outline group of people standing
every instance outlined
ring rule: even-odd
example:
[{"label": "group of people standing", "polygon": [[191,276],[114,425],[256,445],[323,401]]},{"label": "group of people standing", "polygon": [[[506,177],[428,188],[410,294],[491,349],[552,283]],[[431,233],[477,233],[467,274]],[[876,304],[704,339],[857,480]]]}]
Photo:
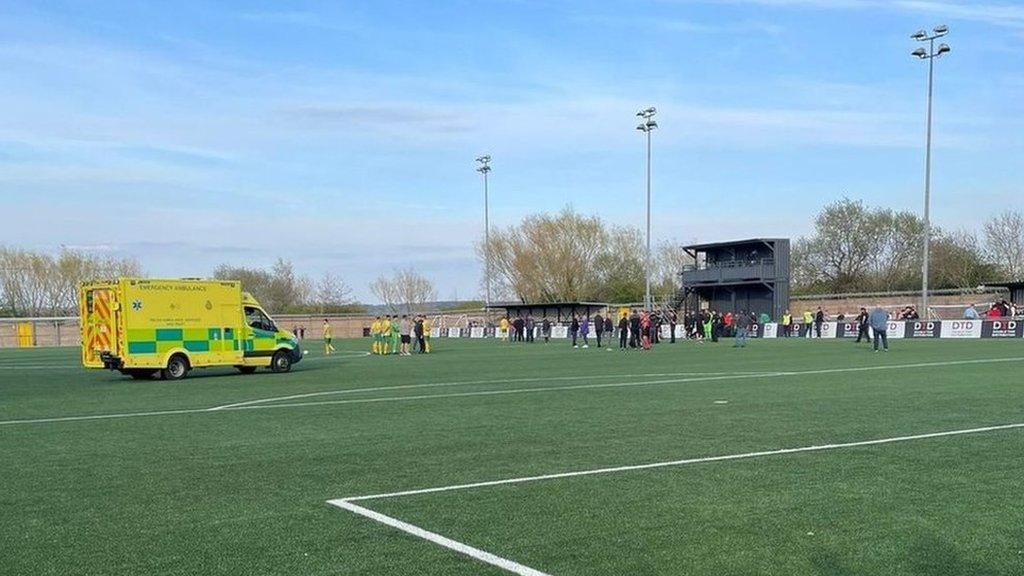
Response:
[{"label": "group of people standing", "polygon": [[370,328],[372,338],[371,353],[377,355],[394,355],[409,356],[414,352],[425,354],[430,352],[430,319],[423,315],[416,315],[411,318],[407,315],[386,315],[376,317]]},{"label": "group of people standing", "polygon": [[[575,314],[571,315],[566,326],[566,335],[575,349],[590,348],[592,337],[597,348],[611,349],[612,343],[618,329],[619,348],[623,350],[640,348],[648,351],[652,345],[660,342],[659,328],[663,322],[668,322],[671,343],[676,341],[677,315],[672,311],[663,314],[637,309],[620,313],[617,327],[612,314],[606,316],[599,313],[592,317],[588,314],[579,315]],[[549,344],[555,324],[547,317],[542,318],[539,323],[530,314],[514,318],[504,317],[498,321],[498,336],[503,340],[509,342],[534,342],[537,332],[544,341]]]}]

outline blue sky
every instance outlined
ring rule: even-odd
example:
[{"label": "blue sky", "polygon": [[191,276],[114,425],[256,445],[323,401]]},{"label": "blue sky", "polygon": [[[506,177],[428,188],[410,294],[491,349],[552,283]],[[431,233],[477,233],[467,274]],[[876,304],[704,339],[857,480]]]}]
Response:
[{"label": "blue sky", "polygon": [[657,105],[660,130],[654,134],[654,232],[656,239],[712,241],[748,235],[804,235],[820,205],[844,196],[899,209],[921,209],[926,66],[909,56],[912,31],[946,23],[953,52],[937,63],[934,204],[935,221],[944,227],[976,229],[992,214],[1024,200],[1024,4],[915,0],[785,0],[586,2],[481,0],[472,2],[178,3],[0,2],[0,196],[5,210],[0,242],[56,251],[62,245],[138,257],[151,275],[205,276],[220,262],[263,266],[284,255],[310,276],[329,269],[346,279],[360,299],[372,300],[366,285],[379,273],[411,265],[436,281],[441,298],[476,296],[480,271],[471,246],[482,232],[481,184],[472,159],[483,152],[492,154],[492,223],[505,226],[532,212],[556,210],[567,204],[621,224],[642,224],[644,147],[633,114],[644,106]]}]

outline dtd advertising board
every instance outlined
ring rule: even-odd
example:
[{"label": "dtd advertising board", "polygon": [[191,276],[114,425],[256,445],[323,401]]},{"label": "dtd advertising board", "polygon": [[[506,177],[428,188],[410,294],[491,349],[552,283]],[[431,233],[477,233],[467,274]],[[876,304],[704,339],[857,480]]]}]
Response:
[{"label": "dtd advertising board", "polygon": [[982,322],[979,320],[945,320],[941,322],[941,338],[966,339],[980,338],[982,334]]},{"label": "dtd advertising board", "polygon": [[943,323],[940,321],[909,321],[905,323],[906,325],[906,338],[938,338],[942,336],[942,327]]},{"label": "dtd advertising board", "polygon": [[1019,320],[1008,319],[1004,320],[999,320],[985,321],[982,323],[981,334],[981,338],[1020,338],[1024,337],[1024,320]]},{"label": "dtd advertising board", "polygon": [[844,321],[844,322],[839,323],[837,337],[840,338],[856,339],[859,333],[859,323],[857,322]]}]

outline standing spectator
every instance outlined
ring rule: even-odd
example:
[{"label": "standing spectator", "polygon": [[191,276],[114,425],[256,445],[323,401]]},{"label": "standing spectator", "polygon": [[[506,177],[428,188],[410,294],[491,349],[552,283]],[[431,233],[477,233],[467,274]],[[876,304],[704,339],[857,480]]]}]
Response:
[{"label": "standing spectator", "polygon": [[869,315],[869,323],[874,333],[873,352],[878,352],[880,339],[886,352],[888,351],[887,329],[888,327],[888,314],[880,307],[877,306]]},{"label": "standing spectator", "polygon": [[860,343],[863,338],[866,342],[870,342],[870,339],[868,331],[869,321],[869,315],[865,307],[861,307],[860,312],[856,318],[858,325],[858,335],[855,343]]},{"label": "standing spectator", "polygon": [[582,348],[587,349],[589,348],[589,343],[588,338],[590,330],[590,322],[589,315],[584,315],[580,323],[580,331],[582,342]]},{"label": "standing spectator", "polygon": [[517,342],[522,342],[524,341],[523,337],[525,329],[525,320],[521,316],[517,316],[517,318],[513,321],[513,325],[515,333],[514,340]]},{"label": "standing spectator", "polygon": [[783,337],[790,337],[792,330],[792,316],[789,310],[787,309],[782,316],[782,331]]},{"label": "standing spectator", "polygon": [[635,310],[633,310],[630,315],[629,319],[630,335],[629,344],[631,348],[636,348],[640,346],[641,319],[639,313]]},{"label": "standing spectator", "polygon": [[736,330],[734,347],[738,348],[742,348],[746,346],[746,341],[748,336],[751,320],[750,315],[744,312],[742,312],[734,318],[734,322],[735,332]]},{"label": "standing spectator", "polygon": [[594,326],[596,338],[597,347],[600,348],[602,347],[602,337],[605,330],[605,322],[603,317],[599,312],[594,319]]},{"label": "standing spectator", "polygon": [[814,317],[814,321],[815,337],[820,339],[822,336],[822,326],[825,320],[825,316],[823,311],[821,307],[818,307]]},{"label": "standing spectator", "polygon": [[642,346],[645,351],[650,350],[651,346],[650,329],[651,331],[651,316],[649,312],[645,310],[640,318],[640,324],[641,340]]},{"label": "standing spectator", "polygon": [[573,314],[570,325],[570,331],[572,340],[572,344],[573,348],[578,348],[577,342],[577,338],[579,333],[580,327],[579,318],[574,314]]},{"label": "standing spectator", "polygon": [[424,316],[421,323],[422,337],[423,338],[421,353],[430,353],[430,344],[431,322],[428,317]]},{"label": "standing spectator", "polygon": [[413,332],[415,339],[414,349],[421,354],[425,352],[424,325],[424,317],[417,315],[415,318]]},{"label": "standing spectator", "polygon": [[627,348],[627,341],[629,329],[629,322],[626,315],[624,314],[620,316],[618,330],[619,328],[619,346],[620,350],[625,351]]},{"label": "standing spectator", "polygon": [[803,325],[801,328],[801,336],[808,338],[812,338],[812,325],[814,320],[814,316],[810,310],[806,309],[803,314]]},{"label": "standing spectator", "polygon": [[532,314],[528,314],[525,321],[526,339],[527,343],[533,343],[535,340],[535,321],[532,316]]},{"label": "standing spectator", "polygon": [[722,315],[712,310],[712,330],[711,339],[713,343],[717,343],[724,329],[724,319]]},{"label": "standing spectator", "polygon": [[545,344],[548,344],[550,339],[551,333],[551,323],[549,319],[545,316],[542,321],[541,329]]},{"label": "standing spectator", "polygon": [[648,329],[651,343],[656,344],[660,343],[660,328],[662,321],[661,315],[657,312],[649,312],[649,320],[650,324]]},{"label": "standing spectator", "polygon": [[759,315],[758,322],[763,325],[771,322],[771,317],[767,312],[763,312]]},{"label": "standing spectator", "polygon": [[676,310],[669,310],[667,319],[669,324],[670,338],[670,343],[676,343],[676,328],[678,321],[678,316]]},{"label": "standing spectator", "polygon": [[970,304],[966,309],[964,313],[964,319],[977,320],[979,317],[979,315],[973,304]]},{"label": "standing spectator", "polygon": [[[614,329],[612,317],[610,313],[604,318],[604,330],[610,340],[613,337]],[[606,349],[609,351],[611,351],[612,346],[610,344]]]}]

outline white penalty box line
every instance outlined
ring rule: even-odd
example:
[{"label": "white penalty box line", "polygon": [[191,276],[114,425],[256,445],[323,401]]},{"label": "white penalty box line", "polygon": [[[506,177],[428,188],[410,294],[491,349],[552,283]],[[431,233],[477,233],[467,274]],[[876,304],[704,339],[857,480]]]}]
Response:
[{"label": "white penalty box line", "polygon": [[512,478],[497,480],[375,494],[328,500],[328,504],[343,509],[482,562],[521,576],[551,576],[544,572],[454,540],[368,508],[356,503],[368,501],[527,483],[664,468],[706,463],[741,460],[811,452],[820,452],[850,448],[865,447],[929,439],[995,432],[1024,428],[1024,423],[1007,424],[865,440],[769,450],[630,465]]}]

